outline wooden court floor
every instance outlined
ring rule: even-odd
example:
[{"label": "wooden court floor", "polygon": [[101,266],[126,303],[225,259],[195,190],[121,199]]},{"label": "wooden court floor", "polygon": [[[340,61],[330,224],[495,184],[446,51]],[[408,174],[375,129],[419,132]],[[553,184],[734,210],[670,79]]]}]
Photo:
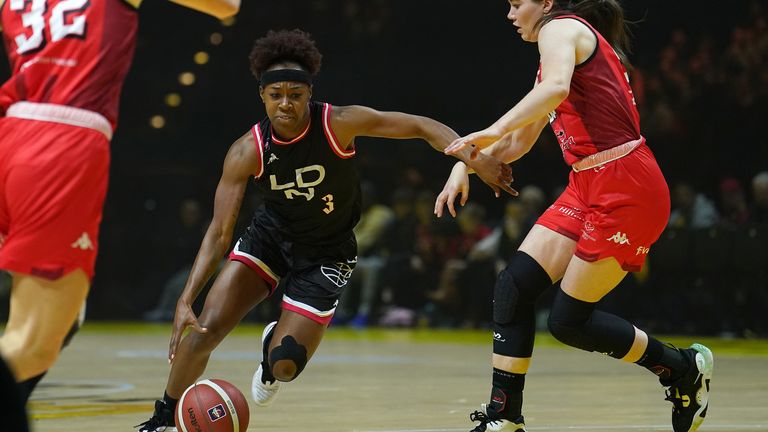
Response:
[{"label": "wooden court floor", "polygon": [[[487,332],[413,331],[359,331],[332,329],[299,380],[285,385],[273,407],[258,410],[252,403],[249,431],[364,432],[465,432],[472,428],[467,415],[488,398],[491,342]],[[75,339],[33,396],[30,411],[35,432],[75,431],[79,432],[128,431],[149,417],[154,399],[162,395],[168,371],[166,353],[170,326],[89,324]],[[539,337],[533,365],[527,379],[524,415],[530,431],[594,431],[599,432],[650,431],[671,431],[669,420],[671,407],[657,381],[646,370],[595,354],[585,353],[559,345],[544,335]],[[768,341],[708,341],[715,353],[715,368],[708,420],[700,430],[713,432],[768,431]],[[260,326],[243,326],[215,351],[204,377],[227,379],[239,387],[249,397],[250,378],[259,359]],[[692,343],[691,339],[672,339],[676,343]]]}]

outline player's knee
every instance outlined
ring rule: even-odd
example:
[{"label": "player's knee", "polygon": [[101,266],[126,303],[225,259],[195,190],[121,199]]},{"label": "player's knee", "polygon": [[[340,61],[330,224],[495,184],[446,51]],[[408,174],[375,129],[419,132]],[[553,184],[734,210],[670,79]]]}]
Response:
[{"label": "player's knee", "polygon": [[275,362],[271,367],[271,371],[274,377],[279,381],[286,382],[291,381],[298,376],[298,368],[294,362],[286,359]]},{"label": "player's knee", "polygon": [[305,346],[298,343],[293,336],[287,335],[281,340],[280,344],[272,349],[269,354],[269,360],[271,371],[274,377],[280,381],[291,381],[297,377],[303,370],[307,363],[307,350]]},{"label": "player's knee", "polygon": [[585,326],[591,317],[594,310],[594,303],[590,303],[579,300],[572,297],[560,289],[556,295],[548,320],[548,327],[551,334],[559,341],[570,346],[590,351],[593,350],[591,336],[585,331]]},{"label": "player's knee", "polygon": [[194,331],[190,331],[186,337],[188,338],[193,348],[193,351],[197,353],[210,353],[217,347],[226,336],[228,332],[220,330],[220,327],[212,323],[201,323],[202,327],[207,328],[207,332],[201,333]]},{"label": "player's knee", "polygon": [[549,330],[553,337],[562,343],[573,347],[582,348],[580,341],[583,341],[584,336],[580,326],[568,322],[556,320],[550,315],[547,323]]},{"label": "player's knee", "polygon": [[51,368],[58,358],[60,351],[60,345],[49,343],[25,343],[17,349],[3,354],[6,358],[14,367],[17,376],[24,377],[37,375]]},{"label": "player's knee", "polygon": [[513,257],[508,265],[499,275],[494,290],[493,319],[495,323],[503,325],[508,324],[519,318],[519,314],[532,314],[537,299],[545,289],[552,285],[552,281],[547,273],[540,264],[524,252],[518,251]]}]

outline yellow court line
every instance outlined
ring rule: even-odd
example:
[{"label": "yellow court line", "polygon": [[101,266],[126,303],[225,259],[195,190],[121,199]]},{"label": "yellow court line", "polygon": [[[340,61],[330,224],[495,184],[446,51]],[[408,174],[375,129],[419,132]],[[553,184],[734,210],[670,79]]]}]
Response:
[{"label": "yellow court line", "polygon": [[[331,340],[404,342],[423,343],[488,344],[492,343],[490,330],[421,329],[390,329],[376,328],[358,329],[336,326],[331,326],[327,332],[326,339]],[[768,339],[730,339],[690,336],[671,336],[653,335],[664,342],[670,342],[679,347],[686,347],[695,342],[704,344],[721,354],[727,354],[768,357]],[[138,322],[86,322],[82,332],[99,334],[112,333],[142,335],[164,335],[171,337],[171,324],[158,324]],[[232,336],[260,336],[265,325],[245,323],[240,325],[233,331]],[[537,333],[536,340],[536,347],[564,347],[548,333]]]},{"label": "yellow court line", "polygon": [[30,418],[34,420],[101,416],[138,413],[151,411],[154,407],[150,404],[122,404],[118,403],[80,404],[65,405],[59,404],[39,402],[32,402],[30,405]]}]

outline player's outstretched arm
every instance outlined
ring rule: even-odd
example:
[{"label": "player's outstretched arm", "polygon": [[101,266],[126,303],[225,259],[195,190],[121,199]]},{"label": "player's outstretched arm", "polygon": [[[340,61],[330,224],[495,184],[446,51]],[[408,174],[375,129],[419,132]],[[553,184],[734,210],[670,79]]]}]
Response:
[{"label": "player's outstretched arm", "polygon": [[215,271],[231,244],[233,233],[249,178],[260,169],[262,163],[252,135],[250,131],[231,146],[225,158],[222,175],[216,190],[213,217],[205,235],[182,293],[177,304],[169,350],[169,362],[174,360],[176,349],[186,328],[191,326],[194,331],[203,333],[208,330],[201,327],[191,307],[202,288]]},{"label": "player's outstretched arm", "polygon": [[[341,145],[347,147],[359,136],[378,137],[398,139],[407,139],[418,138],[426,141],[435,149],[442,152],[459,136],[452,129],[442,123],[427,117],[397,112],[384,112],[361,106],[346,106],[344,107],[334,107],[331,119],[331,126]],[[456,157],[466,162],[478,175],[499,196],[502,189],[513,195],[517,194],[509,185],[512,179],[509,166],[487,155],[471,159],[472,149],[466,149],[455,153]]]},{"label": "player's outstretched arm", "polygon": [[169,0],[172,2],[213,16],[219,19],[228,18],[235,15],[239,10],[241,4],[241,0]]},{"label": "player's outstretched arm", "polygon": [[458,139],[447,148],[446,153],[451,154],[470,146],[484,148],[498,141],[508,133],[540,120],[556,109],[569,95],[571,79],[575,68],[577,40],[584,29],[578,22],[571,20],[553,20],[542,27],[539,33],[538,45],[541,58],[541,81],[522,99],[510,110],[492,125],[485,129]]}]

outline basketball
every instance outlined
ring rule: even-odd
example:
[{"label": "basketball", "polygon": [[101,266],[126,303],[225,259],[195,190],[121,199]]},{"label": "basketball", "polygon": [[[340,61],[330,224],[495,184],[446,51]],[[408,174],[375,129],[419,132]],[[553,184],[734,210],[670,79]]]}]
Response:
[{"label": "basketball", "polygon": [[219,379],[206,379],[197,382],[185,390],[178,402],[175,414],[176,425],[179,432],[244,432],[248,429],[249,417],[249,408],[246,400],[242,393],[232,383]]}]

